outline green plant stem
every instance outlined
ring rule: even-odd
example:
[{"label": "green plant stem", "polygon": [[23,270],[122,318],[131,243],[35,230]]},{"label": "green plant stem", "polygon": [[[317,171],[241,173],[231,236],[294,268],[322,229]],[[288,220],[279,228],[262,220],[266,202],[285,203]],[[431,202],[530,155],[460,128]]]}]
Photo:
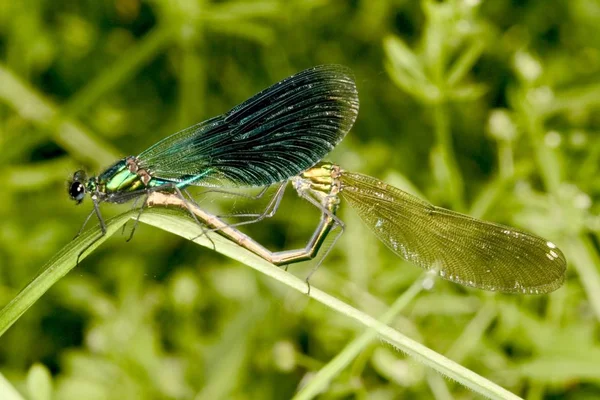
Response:
[{"label": "green plant stem", "polygon": [[543,110],[544,116],[548,117],[558,113],[564,112],[579,111],[599,106],[600,104],[600,82],[592,83],[588,82],[577,86],[573,86],[568,89],[556,92],[552,103],[547,109]]},{"label": "green plant stem", "polygon": [[182,52],[181,67],[182,70],[179,85],[179,126],[188,126],[195,122],[197,116],[202,115],[205,109],[206,89],[206,66],[204,61],[207,58],[200,54],[203,50],[202,42],[203,37],[199,31],[189,39],[181,41],[180,47]]},{"label": "green plant stem", "polygon": [[[525,115],[527,130],[535,156],[536,164],[547,191],[551,193],[557,193],[560,189],[560,185],[562,180],[559,161],[555,153],[544,144],[543,135],[544,137],[543,122],[537,111],[526,102],[522,101],[519,105],[521,114]],[[570,259],[575,261],[573,265],[577,270],[582,285],[598,320],[600,321],[600,274],[595,266],[600,262],[597,252],[585,236],[581,235],[567,238],[567,253]]]},{"label": "green plant stem", "polygon": [[449,350],[445,354],[450,358],[459,362],[465,359],[466,356],[471,353],[480,341],[486,331],[497,316],[497,311],[492,300],[488,299],[488,300],[462,332],[459,338],[454,342]]},{"label": "green plant stem", "polygon": [[499,172],[500,176],[504,179],[511,179],[514,175],[515,172],[513,148],[511,142],[500,140],[498,143],[498,158]]},{"label": "green plant stem", "polygon": [[595,314],[598,321],[600,321],[600,279],[597,266],[600,265],[600,258],[589,238],[582,235],[581,236],[568,239],[566,242],[566,249],[577,270],[581,284],[585,290],[591,306]]},{"label": "green plant stem", "polygon": [[[516,399],[520,398],[490,381],[450,360],[405,336],[374,318],[327,294],[312,286],[309,296],[326,306],[354,320],[365,327],[374,329],[382,339],[426,365],[484,396],[495,399]],[[302,293],[307,294],[307,287],[306,282],[263,260],[232,242],[213,235],[214,241],[218,252],[243,263],[256,270]],[[202,232],[196,223],[188,218],[182,218],[180,211],[174,214],[147,212],[142,215],[142,221],[183,237],[195,237]],[[203,237],[195,241],[206,246],[212,247],[209,241]]]},{"label": "green plant stem", "polygon": [[455,210],[464,210],[465,208],[463,196],[464,192],[464,182],[454,155],[450,125],[447,104],[442,102],[434,105],[433,109],[436,140],[436,146],[433,151],[437,154],[441,163],[436,169],[434,166],[434,171],[437,170],[441,186],[449,194],[449,198]]},{"label": "green plant stem", "polygon": [[542,122],[531,107],[526,107],[521,112],[526,118],[527,130],[536,161],[537,166],[540,172],[541,177],[547,190],[551,193],[556,193],[559,188],[561,182],[560,167],[559,161],[553,151],[544,144],[544,131]]},{"label": "green plant stem", "polygon": [[17,76],[0,63],[0,100],[9,105],[25,119],[30,121],[39,127],[51,133],[53,139],[64,149],[70,153],[78,156],[78,158],[92,166],[99,167],[113,163],[115,159],[119,159],[119,152],[111,146],[98,139],[94,134],[72,119],[58,117],[58,107],[32,87],[25,83]]},{"label": "green plant stem", "polygon": [[493,179],[480,191],[470,207],[469,215],[475,218],[484,218],[487,213],[496,203],[501,197],[510,183],[512,183],[512,179],[506,179],[500,176],[498,176]]},{"label": "green plant stem", "polygon": [[4,400],[26,400],[11,384],[0,372],[0,394],[2,394],[1,399]]},{"label": "green plant stem", "polygon": [[122,56],[118,58],[116,63],[104,70],[104,72],[96,77],[82,89],[72,97],[64,106],[62,111],[63,115],[73,118],[79,115],[99,100],[102,96],[116,88],[124,82],[128,81],[139,69],[145,65],[166,47],[174,38],[175,29],[160,25],[156,27],[141,40],[129,51],[124,52]]},{"label": "green plant stem", "polygon": [[[350,343],[317,373],[305,387],[300,390],[294,398],[296,400],[312,399],[327,388],[331,381],[357,357],[359,353],[377,338],[377,332],[371,329],[364,332]],[[382,316],[379,321],[384,324],[389,324],[416,296],[423,289],[422,278],[413,283],[409,289],[402,294]]]},{"label": "green plant stem", "polygon": [[480,41],[476,41],[470,44],[468,48],[463,52],[461,54],[459,58],[452,66],[447,73],[447,79],[446,77],[447,86],[451,88],[460,83],[468,74],[479,59],[485,48],[484,40]]},{"label": "green plant stem", "polygon": [[[426,365],[482,395],[494,399],[518,399],[518,397],[490,381],[416,342],[372,317],[325,293],[312,286],[309,296],[330,308],[349,317],[364,327],[375,330],[382,339]],[[90,244],[98,235],[98,227],[86,232],[63,248],[21,292],[6,306],[0,312],[0,336],[55,283],[75,266],[77,256],[81,250]],[[302,293],[307,294],[306,282],[269,263],[232,242],[223,238],[217,234],[210,234],[212,241],[203,236],[194,241],[206,247],[212,248],[214,243],[216,251],[240,262]],[[162,208],[152,208],[141,215],[141,221],[188,239],[202,234],[202,229],[182,211]],[[133,210],[116,217],[107,222],[107,234],[91,246],[86,254],[93,250],[120,228],[128,219],[137,216],[137,210]]]},{"label": "green plant stem", "polygon": [[429,370],[431,371],[427,371],[426,379],[434,398],[437,400],[453,400],[454,398],[449,391],[448,386],[442,377],[434,371]]},{"label": "green plant stem", "polygon": [[[0,336],[4,334],[9,327],[19,318],[48,290],[59,280],[75,267],[78,254],[96,238],[100,237],[100,231],[98,227],[87,231],[69,243],[60,251],[42,268],[40,273],[22,290],[18,293],[16,297],[0,311]],[[81,256],[80,261],[84,259],[87,255],[107,239],[115,232],[130,218],[135,216],[137,212],[133,210],[127,213],[122,214],[110,220],[107,226],[107,234],[92,244],[85,254]]]}]

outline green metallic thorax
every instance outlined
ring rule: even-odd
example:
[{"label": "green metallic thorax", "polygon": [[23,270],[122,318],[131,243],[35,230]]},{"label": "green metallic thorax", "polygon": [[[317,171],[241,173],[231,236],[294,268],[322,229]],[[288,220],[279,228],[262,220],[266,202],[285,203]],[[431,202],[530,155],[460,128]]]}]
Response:
[{"label": "green metallic thorax", "polygon": [[145,187],[141,180],[140,176],[136,174],[131,172],[125,167],[123,167],[109,179],[105,181],[104,186],[106,192],[122,192],[133,191],[141,189]]},{"label": "green metallic thorax", "polygon": [[152,178],[147,186],[143,183],[142,178],[138,173],[131,172],[127,165],[125,160],[120,160],[97,177],[88,181],[88,191],[106,194],[132,192],[140,190],[149,187],[155,186],[155,182]]},{"label": "green metallic thorax", "polygon": [[151,188],[161,188],[161,191],[171,192],[176,188],[181,189],[193,184],[212,172],[211,168],[206,169],[202,174],[188,176],[183,174],[180,179],[175,181],[162,179],[153,176],[144,168],[140,168],[136,158],[130,156],[117,162],[98,176],[89,179],[87,183],[86,189],[89,193],[93,193],[104,201],[113,202],[121,202],[131,198],[124,194],[138,192]]}]

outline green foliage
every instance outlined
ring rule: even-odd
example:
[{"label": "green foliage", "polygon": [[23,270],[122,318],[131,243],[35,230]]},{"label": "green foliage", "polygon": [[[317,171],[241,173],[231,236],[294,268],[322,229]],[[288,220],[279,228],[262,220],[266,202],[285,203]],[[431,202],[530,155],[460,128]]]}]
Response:
[{"label": "green foliage", "polygon": [[[381,399],[471,397],[471,392],[372,337],[366,326],[293,290],[292,275],[285,285],[232,259],[151,226],[140,225],[131,244],[114,234],[62,279],[55,269],[40,268],[81,243],[70,243],[91,208],[89,201],[76,208],[65,195],[65,182],[78,167],[96,173],[123,155],[135,154],[178,129],[223,112],[268,85],[309,66],[337,62],[355,70],[362,108],[355,128],[329,158],[345,168],[374,176],[401,188],[416,188],[435,204],[533,231],[560,245],[570,263],[566,286],[546,297],[495,295],[436,280],[433,290],[413,292],[421,271],[385,250],[347,206],[340,211],[348,229],[310,282],[318,295],[338,297],[368,316],[386,315],[391,327],[518,395],[530,398],[593,398],[599,396],[600,258],[597,247],[600,149],[600,83],[600,7],[595,0],[541,2],[487,1],[264,1],[136,0],[63,2],[36,1],[0,3],[0,285],[0,305],[20,300],[29,292],[18,293],[39,273],[56,274],[17,310],[8,306],[1,313],[15,323],[0,338],[0,397],[36,399],[189,398],[291,398],[304,386],[298,397]],[[271,249],[302,246],[317,223],[316,211],[289,192],[275,217],[244,230]],[[217,213],[256,211],[262,205],[212,194],[201,204]],[[101,212],[125,222],[127,206],[104,205]],[[312,265],[289,268],[299,286]]]}]

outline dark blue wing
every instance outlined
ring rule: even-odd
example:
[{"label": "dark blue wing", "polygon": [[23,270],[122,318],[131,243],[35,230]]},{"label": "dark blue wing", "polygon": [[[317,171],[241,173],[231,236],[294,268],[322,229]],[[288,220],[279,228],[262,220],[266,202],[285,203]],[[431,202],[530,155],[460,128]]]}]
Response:
[{"label": "dark blue wing", "polygon": [[139,168],[145,168],[154,177],[164,180],[176,182],[187,181],[191,184],[202,186],[224,185],[247,186],[263,186],[285,180],[314,165],[335,147],[351,128],[357,116],[359,105],[358,96],[352,73],[348,68],[337,65],[323,65],[300,72],[264,90],[226,113],[188,128],[166,138],[142,153],[138,156]]}]

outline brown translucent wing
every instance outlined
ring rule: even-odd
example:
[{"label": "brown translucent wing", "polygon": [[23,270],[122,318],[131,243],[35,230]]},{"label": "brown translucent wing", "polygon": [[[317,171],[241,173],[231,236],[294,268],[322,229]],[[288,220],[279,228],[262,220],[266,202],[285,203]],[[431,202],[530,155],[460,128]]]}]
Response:
[{"label": "brown translucent wing", "polygon": [[365,175],[343,172],[341,178],[342,188],[341,194],[353,207],[383,243],[399,256],[427,270],[434,270],[443,278],[463,285],[488,290],[513,293],[548,293],[560,287],[564,280],[566,261],[564,255],[553,243],[534,235],[503,225],[481,221],[462,214],[434,206],[410,194]]}]

